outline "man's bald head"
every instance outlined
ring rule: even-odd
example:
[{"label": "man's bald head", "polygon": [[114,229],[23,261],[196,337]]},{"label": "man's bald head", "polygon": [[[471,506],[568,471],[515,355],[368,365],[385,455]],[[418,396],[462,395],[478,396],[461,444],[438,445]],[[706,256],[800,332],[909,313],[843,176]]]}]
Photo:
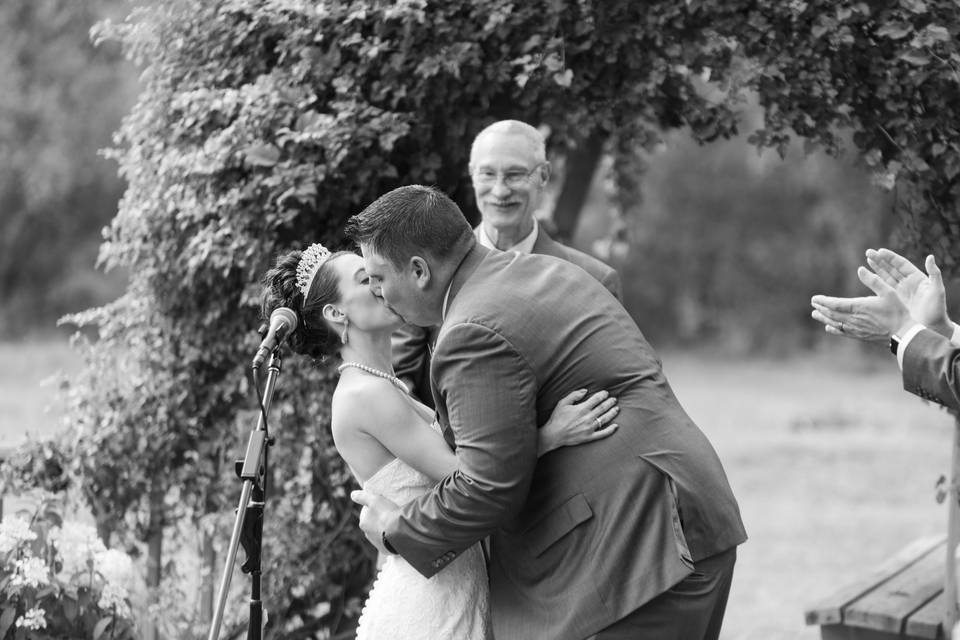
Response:
[{"label": "man's bald head", "polygon": [[524,139],[529,146],[531,155],[535,162],[541,163],[546,161],[545,139],[538,129],[526,123],[516,120],[502,120],[493,123],[482,130],[474,139],[471,147],[470,162],[471,168],[475,163],[477,150],[480,143],[487,137],[491,135],[509,136]]}]

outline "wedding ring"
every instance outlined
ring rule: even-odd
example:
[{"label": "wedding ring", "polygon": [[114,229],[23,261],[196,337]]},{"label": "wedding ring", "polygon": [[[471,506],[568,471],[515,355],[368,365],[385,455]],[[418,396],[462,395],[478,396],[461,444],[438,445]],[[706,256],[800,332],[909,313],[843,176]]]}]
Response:
[{"label": "wedding ring", "polygon": [[603,425],[602,421],[599,417],[595,417],[595,421],[597,424],[597,426],[595,430],[599,430],[602,429]]}]

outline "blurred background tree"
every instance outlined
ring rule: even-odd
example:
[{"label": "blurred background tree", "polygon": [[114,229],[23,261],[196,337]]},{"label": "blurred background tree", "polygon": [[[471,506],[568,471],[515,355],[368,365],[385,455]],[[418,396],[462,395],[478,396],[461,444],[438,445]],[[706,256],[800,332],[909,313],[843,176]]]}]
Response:
[{"label": "blurred background tree", "polygon": [[93,23],[124,8],[120,0],[63,3],[55,0],[11,0],[0,3],[0,150],[0,282],[0,338],[18,337],[29,331],[52,330],[52,320],[66,312],[111,300],[124,279],[119,271],[107,277],[95,271],[94,264],[100,239],[98,231],[116,214],[116,204],[124,186],[112,163],[98,156],[98,150],[109,144],[112,134],[135,97],[136,81],[117,46],[94,47],[88,32]]},{"label": "blurred background tree", "polygon": [[[852,272],[866,246],[886,241],[898,211],[912,252],[933,248],[948,266],[956,255],[956,81],[957,8],[950,1],[796,2],[759,8],[750,2],[474,2],[249,0],[172,0],[136,4],[128,17],[99,24],[95,50],[81,36],[97,18],[119,12],[109,1],[78,15],[52,2],[9,4],[14,25],[65,46],[50,61],[21,39],[0,39],[11,50],[8,100],[21,125],[1,130],[30,153],[0,160],[0,175],[16,216],[3,216],[3,241],[26,251],[3,271],[6,316],[17,296],[33,296],[39,318],[103,301],[91,292],[69,303],[50,293],[76,275],[85,236],[61,218],[84,204],[83,227],[94,231],[113,213],[119,187],[113,178],[92,177],[98,117],[107,132],[128,104],[102,83],[131,86],[132,70],[119,67],[116,45],[141,69],[140,94],[120,127],[111,153],[126,187],[101,247],[100,262],[113,273],[130,273],[126,291],[114,301],[68,318],[92,337],[80,346],[86,366],[71,382],[69,419],[77,432],[66,453],[104,537],[129,548],[147,548],[152,609],[167,636],[199,635],[209,616],[216,552],[238,493],[231,465],[252,422],[252,392],[244,370],[256,346],[258,280],[276,254],[317,241],[336,248],[344,220],[389,188],[414,182],[435,184],[455,196],[469,218],[476,216],[465,165],[474,133],[496,118],[515,117],[549,128],[550,152],[559,169],[553,223],[561,234],[622,268],[628,309],[655,342],[720,343],[743,349],[792,348],[813,343],[807,300],[813,291],[852,292]],[[373,569],[346,493],[353,483],[332,447],[326,427],[332,378],[327,369],[296,360],[287,366],[272,413],[277,439],[267,519],[264,591],[276,638],[349,633]],[[164,609],[164,586],[180,576],[167,559],[184,524],[203,533],[204,595]],[[53,108],[74,94],[111,103],[79,115]],[[814,149],[837,155],[844,143],[854,150],[841,164]],[[91,145],[59,147],[54,142],[78,140]],[[786,160],[750,148],[777,150]],[[929,235],[934,219],[944,235]]]}]

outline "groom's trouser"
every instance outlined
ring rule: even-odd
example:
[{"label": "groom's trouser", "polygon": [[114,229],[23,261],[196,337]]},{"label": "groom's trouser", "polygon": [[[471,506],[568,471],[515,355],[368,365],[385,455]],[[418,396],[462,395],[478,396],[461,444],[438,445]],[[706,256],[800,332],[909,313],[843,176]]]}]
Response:
[{"label": "groom's trouser", "polygon": [[736,555],[736,547],[696,562],[694,572],[668,590],[625,617],[587,639],[589,640],[718,640],[731,584]]}]

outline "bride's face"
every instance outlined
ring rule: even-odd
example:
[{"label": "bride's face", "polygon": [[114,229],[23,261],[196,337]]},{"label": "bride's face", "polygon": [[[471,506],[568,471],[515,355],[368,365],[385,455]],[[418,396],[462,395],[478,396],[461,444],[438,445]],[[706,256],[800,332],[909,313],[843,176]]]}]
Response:
[{"label": "bride's face", "polygon": [[385,305],[381,299],[374,295],[369,285],[369,278],[365,270],[363,259],[355,254],[345,254],[332,261],[330,265],[337,273],[341,299],[337,306],[346,314],[351,329],[365,331],[376,331],[395,328],[402,324],[402,319]]}]

